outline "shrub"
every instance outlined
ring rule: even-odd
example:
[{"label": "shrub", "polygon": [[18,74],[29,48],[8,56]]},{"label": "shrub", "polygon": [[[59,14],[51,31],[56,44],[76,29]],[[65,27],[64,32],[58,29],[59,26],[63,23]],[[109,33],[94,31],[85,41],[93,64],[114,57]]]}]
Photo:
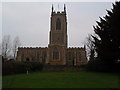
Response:
[{"label": "shrub", "polygon": [[38,62],[25,62],[26,66],[26,70],[27,69],[30,71],[41,71],[43,67],[43,64],[42,64]]},{"label": "shrub", "polygon": [[88,71],[102,72],[119,72],[120,64],[120,63],[114,64],[107,63],[103,62],[99,59],[97,59],[89,61],[86,67]]},{"label": "shrub", "polygon": [[100,60],[98,59],[94,60],[92,60],[88,62],[87,66],[87,70],[90,71],[102,72],[106,71],[107,66]]},{"label": "shrub", "polygon": [[82,64],[81,63],[80,68],[86,68],[86,64]]}]

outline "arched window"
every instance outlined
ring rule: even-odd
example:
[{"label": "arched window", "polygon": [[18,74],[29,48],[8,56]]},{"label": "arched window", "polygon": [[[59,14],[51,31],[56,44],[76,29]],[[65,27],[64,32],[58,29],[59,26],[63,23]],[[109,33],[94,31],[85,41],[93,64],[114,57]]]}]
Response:
[{"label": "arched window", "polygon": [[56,30],[61,30],[61,22],[59,18],[57,18],[56,23]]},{"label": "arched window", "polygon": [[59,53],[58,49],[55,48],[53,52],[53,60],[58,60],[59,58]]}]

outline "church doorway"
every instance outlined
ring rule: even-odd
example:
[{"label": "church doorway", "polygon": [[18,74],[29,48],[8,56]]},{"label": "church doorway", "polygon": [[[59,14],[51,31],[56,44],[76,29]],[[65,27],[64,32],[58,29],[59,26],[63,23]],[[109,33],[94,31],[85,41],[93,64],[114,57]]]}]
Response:
[{"label": "church doorway", "polygon": [[30,61],[29,58],[26,58],[26,61]]}]

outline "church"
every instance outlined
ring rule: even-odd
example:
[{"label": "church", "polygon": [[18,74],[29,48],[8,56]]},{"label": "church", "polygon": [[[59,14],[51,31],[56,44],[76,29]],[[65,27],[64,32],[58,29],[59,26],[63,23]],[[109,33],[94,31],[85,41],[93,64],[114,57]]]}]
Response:
[{"label": "church", "polygon": [[68,47],[68,46],[67,42],[68,43],[67,39],[68,41],[67,30],[67,20],[66,7],[64,4],[64,10],[62,11],[54,11],[53,5],[52,8],[50,22],[49,40],[49,42],[48,47],[43,47],[45,48],[39,47],[20,47],[18,48],[17,57],[17,61],[31,61],[40,62],[44,64],[55,65],[59,65],[80,66],[82,64],[87,64],[86,49],[85,47]]}]

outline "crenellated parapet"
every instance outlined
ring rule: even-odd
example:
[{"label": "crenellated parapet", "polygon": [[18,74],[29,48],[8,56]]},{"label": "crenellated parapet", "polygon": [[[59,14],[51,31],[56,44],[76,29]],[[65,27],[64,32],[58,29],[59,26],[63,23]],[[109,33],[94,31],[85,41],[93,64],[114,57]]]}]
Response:
[{"label": "crenellated parapet", "polygon": [[51,14],[65,14],[65,12],[63,11],[55,11]]},{"label": "crenellated parapet", "polygon": [[84,47],[69,47],[66,49],[81,49],[79,50],[83,49],[84,51]]},{"label": "crenellated parapet", "polygon": [[49,47],[18,47],[18,49],[47,49]]}]

